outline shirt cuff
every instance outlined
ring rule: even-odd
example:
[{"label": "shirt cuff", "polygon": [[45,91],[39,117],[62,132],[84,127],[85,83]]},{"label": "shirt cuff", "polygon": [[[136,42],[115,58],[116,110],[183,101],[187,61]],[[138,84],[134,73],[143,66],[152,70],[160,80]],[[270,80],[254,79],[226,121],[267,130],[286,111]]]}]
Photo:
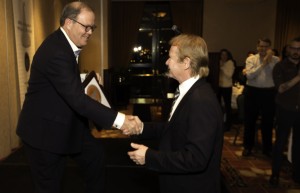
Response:
[{"label": "shirt cuff", "polygon": [[141,130],[139,134],[142,134],[143,132],[144,127],[144,123],[142,121],[142,126]]},{"label": "shirt cuff", "polygon": [[113,124],[113,128],[114,127],[118,129],[120,129],[125,121],[125,114],[118,112],[117,116]]}]

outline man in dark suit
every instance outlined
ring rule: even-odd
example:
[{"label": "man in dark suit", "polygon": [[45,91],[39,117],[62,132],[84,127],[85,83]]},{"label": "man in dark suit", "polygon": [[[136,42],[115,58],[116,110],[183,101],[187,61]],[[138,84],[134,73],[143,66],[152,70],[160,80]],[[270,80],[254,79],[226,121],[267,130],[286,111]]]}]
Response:
[{"label": "man in dark suit", "polygon": [[104,161],[103,148],[99,140],[95,139],[91,134],[88,124],[89,119],[98,126],[106,128],[113,126],[120,129],[126,134],[133,134],[140,130],[137,126],[141,124],[138,118],[120,113],[108,108],[86,95],[80,78],[80,74],[77,62],[77,53],[81,48],[87,44],[88,40],[96,26],[94,25],[95,15],[91,8],[83,2],[72,2],[64,7],[60,20],[60,29],[59,29],[47,37],[38,49],[33,59],[29,84],[24,103],[21,111],[17,128],[17,133],[22,140],[29,160],[35,185],[35,193],[59,193],[66,159],[69,156],[75,159],[82,168],[86,185],[86,193],[98,193],[103,192],[104,178]]},{"label": "man in dark suit", "polygon": [[143,145],[132,143],[131,145],[135,150],[127,152],[131,159],[138,165],[145,165],[146,168],[159,172],[160,186],[161,193],[220,193],[220,165],[223,142],[223,130],[222,126],[223,122],[221,108],[215,95],[210,85],[206,82],[205,78],[208,74],[208,53],[206,43],[201,37],[193,35],[182,34],[175,37],[170,41],[171,47],[169,53],[169,58],[166,63],[169,69],[169,76],[175,79],[179,82],[179,95],[172,108],[169,121],[165,123],[145,123],[140,136],[144,138],[160,138],[160,143],[159,150],[154,150]]}]

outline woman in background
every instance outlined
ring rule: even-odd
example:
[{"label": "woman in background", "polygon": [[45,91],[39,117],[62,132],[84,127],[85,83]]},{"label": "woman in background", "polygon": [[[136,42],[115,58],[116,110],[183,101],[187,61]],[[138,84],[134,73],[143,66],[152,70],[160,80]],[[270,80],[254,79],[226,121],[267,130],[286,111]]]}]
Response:
[{"label": "woman in background", "polygon": [[233,59],[231,52],[226,49],[221,49],[220,52],[220,58],[219,63],[220,67],[219,76],[219,83],[218,98],[221,104],[223,99],[225,109],[224,120],[225,126],[224,124],[225,131],[229,131],[231,127],[232,121],[232,115],[231,117],[232,111],[231,104],[232,90],[232,86],[233,82],[232,78],[234,73],[235,67],[235,62]]}]

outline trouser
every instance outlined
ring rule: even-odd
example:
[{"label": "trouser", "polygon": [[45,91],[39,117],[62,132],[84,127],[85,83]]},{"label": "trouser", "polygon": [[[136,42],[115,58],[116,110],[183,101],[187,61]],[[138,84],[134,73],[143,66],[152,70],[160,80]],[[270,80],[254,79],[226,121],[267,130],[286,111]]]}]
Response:
[{"label": "trouser", "polygon": [[260,114],[261,117],[261,125],[262,140],[263,152],[272,152],[272,132],[274,120],[275,108],[275,101],[276,90],[272,88],[258,88],[254,87],[246,86],[244,93],[245,97],[244,112],[245,117],[244,128],[244,148],[250,150],[253,148],[255,140],[255,136],[257,121]]},{"label": "trouser", "polygon": [[25,143],[24,144],[25,149],[31,168],[33,179],[35,186],[35,193],[57,193],[61,192],[61,184],[63,176],[66,163],[68,156],[75,160],[78,164],[80,168],[84,178],[86,193],[102,193],[105,191],[104,187],[105,181],[105,172],[104,151],[103,146],[100,140],[93,138],[91,134],[87,131],[85,135],[82,150],[80,153],[68,155],[66,154],[60,154],[48,152],[31,146]]},{"label": "trouser", "polygon": [[294,112],[286,110],[278,106],[277,108],[276,121],[277,119],[276,135],[276,139],[274,147],[272,163],[272,174],[275,175],[279,176],[280,171],[283,159],[283,153],[286,147],[288,140],[291,128],[293,129],[292,140],[292,156],[293,174],[293,178],[296,179],[300,180],[300,156],[299,152],[300,146],[300,112]]},{"label": "trouser", "polygon": [[232,87],[225,88],[223,87],[219,87],[218,98],[218,99],[220,102],[221,103],[223,97],[223,99],[225,107],[225,116],[226,114],[225,127],[228,129],[230,129],[232,122],[232,109],[231,105],[232,91]]}]

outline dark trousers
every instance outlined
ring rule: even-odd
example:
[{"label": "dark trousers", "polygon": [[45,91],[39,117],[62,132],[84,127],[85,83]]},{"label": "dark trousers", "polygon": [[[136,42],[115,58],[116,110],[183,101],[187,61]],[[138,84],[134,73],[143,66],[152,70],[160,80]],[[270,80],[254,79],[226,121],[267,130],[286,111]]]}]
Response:
[{"label": "dark trousers", "polygon": [[105,174],[104,150],[100,140],[93,138],[89,131],[86,131],[84,138],[83,147],[82,152],[75,154],[68,155],[66,154],[58,154],[49,152],[36,148],[24,143],[25,150],[28,158],[35,186],[35,193],[57,193],[61,192],[61,184],[63,176],[67,158],[70,157],[76,161],[80,167],[82,173],[85,181],[85,185],[86,193],[104,193]]},{"label": "dark trousers", "polygon": [[283,153],[286,147],[290,132],[290,129],[293,128],[292,141],[292,156],[293,174],[293,178],[299,180],[300,180],[300,156],[299,152],[300,144],[300,112],[294,112],[286,110],[278,106],[277,108],[276,121],[277,119],[276,136],[276,140],[273,153],[272,168],[272,174],[275,175],[279,176],[280,171],[283,159]]},{"label": "dark trousers", "polygon": [[244,128],[244,148],[248,150],[252,150],[255,140],[255,134],[257,126],[257,121],[260,115],[261,117],[261,130],[262,138],[263,152],[267,153],[272,151],[272,131],[274,123],[275,105],[274,99],[275,101],[276,90],[272,88],[258,88],[246,86],[244,91],[245,99],[244,113],[245,117]]},{"label": "dark trousers", "polygon": [[232,91],[232,87],[225,88],[221,87],[219,87],[218,95],[218,99],[220,102],[220,104],[223,98],[225,109],[225,113],[226,117],[225,124],[225,129],[230,129],[232,122],[232,109],[231,105]]}]

